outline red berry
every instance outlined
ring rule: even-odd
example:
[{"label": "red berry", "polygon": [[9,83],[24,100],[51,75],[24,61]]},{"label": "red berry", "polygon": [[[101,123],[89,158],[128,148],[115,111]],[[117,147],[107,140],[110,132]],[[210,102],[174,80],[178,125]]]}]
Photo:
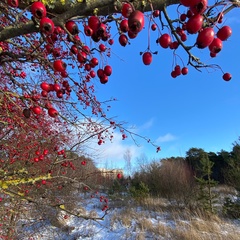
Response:
[{"label": "red berry", "polygon": [[48,92],[43,90],[41,93],[42,97],[47,97],[48,96]]},{"label": "red berry", "polygon": [[49,116],[53,117],[54,119],[58,114],[57,110],[53,108],[49,108],[48,111]]},{"label": "red berry", "polygon": [[53,33],[54,31],[54,24],[52,20],[47,17],[43,17],[40,21],[40,30],[44,33],[49,35]]},{"label": "red berry", "polygon": [[51,89],[50,85],[46,82],[42,82],[40,85],[40,86],[42,89],[43,90],[47,92],[49,92]]},{"label": "red berry", "polygon": [[128,18],[133,11],[132,5],[128,3],[124,3],[122,6],[122,11],[121,9],[122,16],[125,16],[123,17]]},{"label": "red berry", "polygon": [[99,50],[102,52],[105,52],[106,50],[106,46],[104,44],[100,44],[99,46]]},{"label": "red berry", "polygon": [[46,17],[47,12],[46,11],[45,5],[41,2],[34,2],[31,6],[31,12],[33,16],[39,19],[44,18],[42,17]]},{"label": "red berry", "polygon": [[67,22],[66,22],[65,26],[69,32],[73,35],[75,35],[79,33],[79,30],[77,25],[76,22],[75,22],[71,20]]},{"label": "red berry", "polygon": [[[187,18],[190,18],[194,15],[192,11],[190,9],[188,10],[186,16],[187,14]],[[190,1],[191,1],[192,0],[190,0]]]},{"label": "red berry", "polygon": [[89,27],[94,31],[92,32],[96,32],[99,28],[101,23],[98,17],[96,16],[92,16],[88,19],[88,23]]},{"label": "red berry", "polygon": [[99,78],[103,77],[104,73],[104,70],[102,69],[98,69],[97,71],[97,75]]},{"label": "red berry", "polygon": [[222,28],[218,30],[217,35],[218,38],[223,41],[227,40],[232,34],[232,29],[228,26],[223,26]]},{"label": "red berry", "polygon": [[92,36],[93,34],[93,30],[87,25],[85,25],[84,28],[84,32],[86,36]]},{"label": "red berry", "polygon": [[187,33],[193,34],[197,33],[202,27],[203,23],[203,16],[199,14],[196,14],[189,18],[189,19],[186,23],[186,30],[189,32]]},{"label": "red berry", "polygon": [[181,75],[181,67],[178,65],[176,65],[174,69],[175,72],[177,76]]},{"label": "red berry", "polygon": [[87,63],[84,65],[84,69],[87,71],[90,71],[92,67],[91,66],[91,65]]},{"label": "red berry", "polygon": [[47,155],[48,154],[48,150],[46,149],[44,149],[43,154],[43,155]]},{"label": "red berry", "polygon": [[42,184],[45,185],[47,183],[46,180],[42,180]]},{"label": "red berry", "polygon": [[188,35],[184,34],[182,35],[181,36],[181,41],[185,42],[187,40],[187,36]]},{"label": "red berry", "polygon": [[15,8],[18,7],[19,3],[19,1],[17,0],[8,0],[7,3],[8,1],[8,5]]},{"label": "red berry", "polygon": [[122,174],[118,173],[117,176],[118,179],[121,179],[122,178]]},{"label": "red berry", "polygon": [[66,67],[66,63],[65,63],[61,60],[55,60],[53,64],[53,67],[55,71],[60,72],[61,72],[65,71]]},{"label": "red berry", "polygon": [[81,63],[85,63],[87,60],[87,56],[86,52],[82,51],[77,54],[77,58],[80,64]]},{"label": "red berry", "polygon": [[106,84],[108,81],[108,76],[106,74],[102,74],[104,75],[100,78],[100,82],[103,84]]},{"label": "red berry", "polygon": [[127,19],[123,19],[120,24],[120,30],[125,33],[128,32],[129,29],[128,24],[128,20]]},{"label": "red berry", "polygon": [[53,90],[57,92],[57,91],[61,90],[61,88],[59,84],[55,83],[54,85],[53,83]]},{"label": "red berry", "polygon": [[183,67],[181,71],[182,75],[187,75],[188,73],[188,68],[187,67]]},{"label": "red berry", "polygon": [[153,12],[153,16],[154,18],[159,17],[160,13],[160,11],[158,10],[154,10]]},{"label": "red berry", "polygon": [[196,42],[198,48],[202,49],[210,45],[212,42],[214,38],[214,30],[210,27],[206,27],[208,28],[205,28],[201,31],[199,32]]},{"label": "red berry", "polygon": [[104,68],[104,74],[107,74],[105,75],[110,76],[112,73],[112,67],[108,65],[107,64]]},{"label": "red berry", "polygon": [[32,109],[32,110],[35,114],[40,115],[42,113],[42,109],[38,106],[34,106]]},{"label": "red berry", "polygon": [[68,75],[67,71],[62,71],[61,74],[62,77],[64,78],[68,77]]},{"label": "red berry", "polygon": [[100,24],[96,32],[96,33],[99,37],[100,35],[102,39],[105,35],[106,33],[106,25],[104,23],[100,23]]},{"label": "red berry", "polygon": [[151,52],[145,52],[142,56],[142,60],[145,65],[150,65],[152,61],[152,56]]},{"label": "red berry", "polygon": [[98,59],[94,57],[94,59],[93,57],[90,61],[90,64],[93,68],[97,66],[98,64]]},{"label": "red berry", "polygon": [[151,27],[151,28],[154,32],[157,28],[157,25],[156,24],[152,24]]},{"label": "red berry", "polygon": [[113,45],[114,41],[113,39],[109,39],[108,41],[109,45]]},{"label": "red berry", "polygon": [[178,77],[177,76],[176,72],[174,70],[171,72],[171,76],[174,78]]},{"label": "red berry", "polygon": [[136,11],[132,12],[128,19],[128,23],[129,29],[132,33],[138,33],[143,29],[144,25],[144,14],[140,11],[138,10],[134,10]]},{"label": "red berry", "polygon": [[185,14],[181,14],[180,16],[180,20],[184,22],[187,18],[187,15]]},{"label": "red berry", "polygon": [[221,51],[222,47],[222,41],[218,38],[214,38],[214,39],[210,45],[209,44],[209,48],[210,52],[215,53],[219,53]]},{"label": "red berry", "polygon": [[158,40],[158,41],[161,46],[161,47],[166,48],[168,48],[170,43],[171,43],[171,38],[169,34],[165,33],[166,34],[161,35],[159,39]]},{"label": "red berry", "polygon": [[121,46],[126,46],[128,42],[128,38],[125,34],[121,34],[119,37],[119,42]]},{"label": "red berry", "polygon": [[230,81],[232,77],[230,73],[224,73],[222,77],[225,81]]},{"label": "red berry", "polygon": [[93,70],[91,70],[90,73],[91,78],[94,78],[96,75],[95,71]]},{"label": "red berry", "polygon": [[197,13],[201,14],[207,9],[208,1],[209,0],[192,0],[190,6],[190,10],[195,14],[199,14]]},{"label": "red berry", "polygon": [[45,108],[50,109],[48,108],[52,108],[52,106],[50,102],[46,102],[45,107]]},{"label": "red berry", "polygon": [[63,97],[63,93],[62,90],[60,90],[56,92],[56,95],[58,98],[62,98]]},{"label": "red berry", "polygon": [[171,42],[169,46],[171,50],[172,49],[177,49],[179,45],[179,42],[177,41],[173,41],[175,42]]}]

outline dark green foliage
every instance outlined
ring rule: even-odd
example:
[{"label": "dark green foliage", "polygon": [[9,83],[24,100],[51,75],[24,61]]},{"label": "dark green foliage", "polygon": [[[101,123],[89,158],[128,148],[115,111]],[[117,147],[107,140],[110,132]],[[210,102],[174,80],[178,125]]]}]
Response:
[{"label": "dark green foliage", "polygon": [[117,196],[122,195],[122,193],[126,191],[126,187],[127,179],[121,178],[123,179],[114,179],[110,187],[109,188],[108,193],[111,195]]},{"label": "dark green foliage", "polygon": [[237,219],[240,218],[240,195],[236,201],[234,201],[228,197],[228,198],[225,199],[225,202],[223,207],[223,211],[225,215],[231,218]]},{"label": "dark green foliage", "polygon": [[200,159],[206,155],[204,154],[207,154],[209,158],[210,161],[214,163],[213,167],[212,168],[211,178],[221,184],[226,184],[226,169],[230,168],[229,163],[232,153],[222,150],[220,152],[216,153],[212,152],[206,153],[203,149],[199,148],[190,148],[186,153],[186,161],[187,163],[194,173],[195,177],[201,177],[201,166]]},{"label": "dark green foliage", "polygon": [[216,186],[217,182],[211,178],[212,170],[214,163],[210,161],[208,156],[207,153],[203,154],[200,160],[198,167],[199,177],[195,177],[199,187],[198,200],[202,208],[213,213],[216,211],[214,204],[218,201],[216,201],[218,195],[214,194],[212,190],[212,188]]},{"label": "dark green foliage", "polygon": [[196,177],[200,177],[201,175],[201,165],[200,161],[201,159],[206,153],[203,149],[199,148],[190,148],[186,153],[186,161]]},{"label": "dark green foliage", "polygon": [[212,171],[211,178],[218,182],[219,184],[223,184],[225,183],[224,170],[225,169],[227,168],[228,164],[227,162],[228,160],[227,156],[229,155],[228,152],[226,152],[222,150],[222,151],[218,153],[210,152],[208,154],[209,160],[214,163],[213,168],[212,166]]},{"label": "dark green foliage", "polygon": [[225,177],[227,181],[227,183],[235,188],[236,188],[236,190],[240,191],[240,147],[239,143],[235,142],[230,156],[228,160],[228,167],[226,171],[225,172]]},{"label": "dark green foliage", "polygon": [[129,190],[130,194],[134,199],[138,201],[142,201],[149,196],[149,189],[147,185],[142,182],[139,183],[133,186],[131,186]]}]

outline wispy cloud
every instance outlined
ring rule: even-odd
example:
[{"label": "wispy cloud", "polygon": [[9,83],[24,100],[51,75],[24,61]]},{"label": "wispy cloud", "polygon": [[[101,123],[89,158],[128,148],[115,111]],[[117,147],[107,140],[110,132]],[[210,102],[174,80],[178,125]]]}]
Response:
[{"label": "wispy cloud", "polygon": [[173,141],[177,139],[177,137],[170,133],[168,133],[162,136],[160,136],[157,138],[157,142],[160,143]]},{"label": "wispy cloud", "polygon": [[142,131],[143,130],[149,129],[153,126],[154,120],[152,117],[151,119],[150,119],[144,123],[139,127]]}]

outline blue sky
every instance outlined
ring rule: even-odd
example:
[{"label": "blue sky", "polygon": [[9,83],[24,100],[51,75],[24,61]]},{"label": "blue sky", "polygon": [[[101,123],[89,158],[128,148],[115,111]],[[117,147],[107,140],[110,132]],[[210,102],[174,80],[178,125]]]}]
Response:
[{"label": "blue sky", "polygon": [[[144,153],[150,160],[174,156],[185,156],[186,151],[193,147],[202,148],[206,151],[218,152],[223,149],[229,151],[232,147],[232,143],[237,140],[240,135],[240,113],[239,109],[240,103],[239,55],[240,53],[239,42],[240,22],[237,9],[227,14],[224,25],[230,25],[233,32],[231,38],[223,43],[224,47],[217,58],[210,59],[208,49],[192,51],[204,62],[211,64],[219,64],[225,72],[230,72],[234,78],[229,82],[222,81],[222,72],[217,69],[203,69],[201,73],[189,66],[189,75],[173,78],[169,75],[172,69],[173,59],[172,51],[168,49],[163,49],[155,43],[158,33],[151,34],[151,50],[159,53],[153,56],[153,63],[149,66],[144,66],[139,53],[145,51],[147,47],[147,29],[143,30],[136,39],[132,40],[130,45],[122,47],[118,44],[117,35],[112,49],[112,57],[107,61],[113,67],[113,73],[106,85],[98,84],[96,90],[100,99],[107,99],[114,96],[119,101],[113,102],[109,116],[116,116],[117,120],[127,122],[125,127],[134,127],[133,131],[141,135],[146,136],[160,145],[162,150],[157,155],[154,147],[143,141],[139,141],[140,147],[136,146],[130,138],[121,142],[121,137],[116,133],[114,142],[97,147],[103,153],[99,157],[99,165],[104,165],[106,161],[113,167],[120,167],[124,165],[123,155],[127,149],[131,150],[133,163]],[[187,56],[183,51],[177,51],[186,65]],[[174,7],[169,10],[175,12]],[[166,28],[162,33],[168,32]],[[177,61],[181,65],[181,61]]]}]

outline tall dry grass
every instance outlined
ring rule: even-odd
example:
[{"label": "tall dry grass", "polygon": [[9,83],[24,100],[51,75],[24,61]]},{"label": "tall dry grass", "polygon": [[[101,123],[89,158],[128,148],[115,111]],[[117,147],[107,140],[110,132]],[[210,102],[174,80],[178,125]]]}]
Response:
[{"label": "tall dry grass", "polygon": [[125,239],[133,239],[127,236],[133,231],[136,232],[136,239],[145,240],[143,239],[170,240],[236,240],[240,240],[240,227],[236,226],[234,223],[227,220],[216,215],[211,214],[201,209],[195,209],[193,212],[186,208],[169,204],[165,199],[157,198],[148,198],[139,206],[129,205],[117,211],[112,217],[111,222],[112,222],[112,228],[114,223],[119,222],[127,229],[130,229],[126,233]]}]

